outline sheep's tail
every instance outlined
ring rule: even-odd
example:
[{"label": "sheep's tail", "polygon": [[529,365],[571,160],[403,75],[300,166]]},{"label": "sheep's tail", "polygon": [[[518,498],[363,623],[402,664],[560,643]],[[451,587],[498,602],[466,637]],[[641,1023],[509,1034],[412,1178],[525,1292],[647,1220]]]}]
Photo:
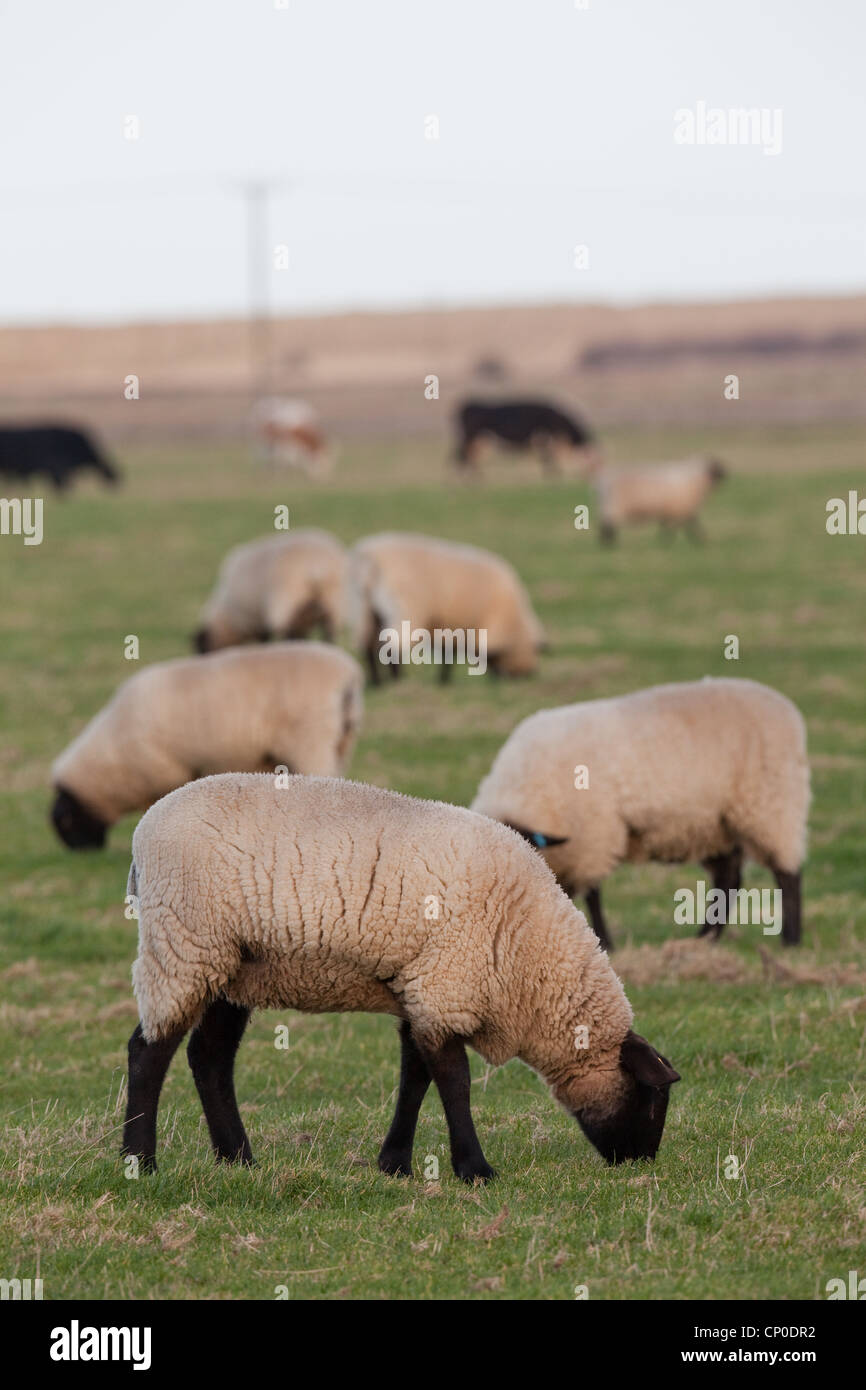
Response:
[{"label": "sheep's tail", "polygon": [[370,558],[357,550],[351,557],[346,575],[345,596],[345,609],[352,640],[356,647],[360,648],[364,646],[367,634],[367,617],[369,610],[369,596],[371,569]]},{"label": "sheep's tail", "polygon": [[344,733],[356,736],[360,727],[363,711],[363,705],[362,682],[353,674],[344,691],[342,706],[344,721]]},{"label": "sheep's tail", "polygon": [[353,751],[361,723],[363,711],[363,703],[362,682],[354,673],[342,691],[340,708],[341,728],[336,751],[340,774],[344,772]]},{"label": "sheep's tail", "polygon": [[362,650],[375,640],[381,627],[388,624],[388,616],[393,608],[393,601],[383,581],[379,567],[374,557],[361,551],[353,556],[351,582],[349,588],[349,624],[356,646]]},{"label": "sheep's tail", "polygon": [[133,860],[128,879],[128,893],[136,895],[139,920],[138,954],[132,968],[132,981],[144,1037],[149,1042],[195,1027],[208,1004],[224,986],[238,964],[236,950],[231,963],[219,959],[221,953],[208,946],[206,941],[192,939],[175,914],[148,887],[148,876],[141,861]]}]

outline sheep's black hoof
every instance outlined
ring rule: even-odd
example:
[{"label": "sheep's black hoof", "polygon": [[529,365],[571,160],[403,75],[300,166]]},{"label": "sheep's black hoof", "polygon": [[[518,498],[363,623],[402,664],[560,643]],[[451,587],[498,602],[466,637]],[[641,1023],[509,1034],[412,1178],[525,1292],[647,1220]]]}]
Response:
[{"label": "sheep's black hoof", "polygon": [[399,1152],[390,1152],[383,1149],[378,1156],[378,1167],[382,1172],[392,1176],[412,1178],[412,1170],[411,1155]]},{"label": "sheep's black hoof", "polygon": [[454,1165],[454,1170],[457,1177],[470,1185],[477,1180],[487,1182],[495,1179],[499,1175],[484,1159],[480,1160],[467,1161]]},{"label": "sheep's black hoof", "polygon": [[258,1166],[257,1162],[254,1158],[251,1153],[244,1154],[244,1153],[231,1154],[227,1153],[218,1153],[215,1155],[218,1163],[234,1166],[244,1166],[248,1168],[252,1168]]}]

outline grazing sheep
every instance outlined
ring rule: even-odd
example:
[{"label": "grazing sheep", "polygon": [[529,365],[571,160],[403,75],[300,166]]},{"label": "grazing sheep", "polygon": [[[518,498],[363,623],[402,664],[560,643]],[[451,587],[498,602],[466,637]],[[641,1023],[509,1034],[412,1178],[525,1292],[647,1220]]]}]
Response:
[{"label": "grazing sheep", "polygon": [[309,529],[250,542],[232,549],[222,562],[215,591],[203,609],[201,624],[192,641],[196,649],[203,652],[250,641],[305,637],[318,627],[326,641],[334,641],[343,620],[344,594],[346,578],[346,552],[338,540],[323,530]]},{"label": "grazing sheep", "polygon": [[621,525],[658,520],[664,534],[672,535],[679,525],[696,540],[704,537],[697,513],[709,492],[727,473],[725,466],[715,459],[697,457],[688,460],[660,465],[603,468],[589,471],[595,487],[600,514],[600,540],[612,543]]},{"label": "grazing sheep", "polygon": [[[566,893],[585,894],[591,922],[604,946],[611,947],[601,908],[600,884],[622,862],[700,860],[712,874],[714,887],[727,893],[740,889],[740,868],[745,853],[771,869],[782,892],[784,943],[800,941],[800,870],[804,859],[810,786],[804,721],[795,706],[777,691],[745,679],[706,679],[700,682],[664,685],[613,698],[600,699],[539,712],[520,723],[503,746],[473,801],[473,809],[511,825],[541,851]],[[719,936],[724,923],[701,930]]]},{"label": "grazing sheep", "polygon": [[466,1042],[494,1066],[517,1056],[538,1072],[609,1163],[654,1157],[661,1139],[670,1085],[679,1075],[650,1045],[631,1031],[632,1013],[622,988],[584,919],[557,887],[546,865],[512,832],[466,810],[353,783],[297,777],[280,790],[272,777],[226,774],[183,787],[152,808],[135,829],[129,887],[139,901],[139,949],[132,976],[141,1019],[129,1042],[129,1085],[123,1151],[154,1167],[158,1095],[172,1055],[191,1028],[188,1056],[218,1159],[252,1162],[251,1149],[237,1108],[232,1077],[234,1057],[251,1010],[264,1007],[319,1012],[360,1011],[391,1014],[401,1020],[401,1080],[395,1115],[377,1161],[384,1172],[410,1175],[416,1119],[431,1079],[445,1106],[454,1172],[465,1181],[493,1177],[472,1124]]},{"label": "grazing sheep", "polygon": [[229,770],[250,771],[283,766],[294,772],[338,776],[348,764],[361,718],[363,674],[353,658],[338,649],[313,643],[284,643],[249,651],[231,651],[202,658],[186,658],[149,666],[128,680],[53,764],[52,778],[56,793],[51,819],[64,844],[75,849],[104,846],[108,827],[130,811],[142,810],[173,789],[207,774]]},{"label": "grazing sheep", "polygon": [[[365,538],[351,549],[349,561],[350,621],[359,650],[366,655],[373,684],[379,684],[384,655],[381,633],[386,628],[401,634],[401,658],[408,659],[408,642],[402,642],[403,623],[409,632],[463,632],[486,633],[486,663],[494,672],[514,676],[532,673],[538,666],[538,652],[545,647],[544,633],[521,581],[512,567],[501,557],[475,547],[410,533],[383,533]],[[450,677],[451,665],[444,662],[439,670],[443,681]],[[400,665],[393,661],[389,667],[393,677],[400,675]]]}]

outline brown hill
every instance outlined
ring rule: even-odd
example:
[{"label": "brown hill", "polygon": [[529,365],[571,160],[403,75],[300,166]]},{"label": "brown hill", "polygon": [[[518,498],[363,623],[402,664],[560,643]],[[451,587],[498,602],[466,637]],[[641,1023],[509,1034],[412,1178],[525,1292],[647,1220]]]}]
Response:
[{"label": "brown hill", "polygon": [[[581,405],[598,425],[694,421],[766,421],[863,419],[866,414],[862,385],[866,363],[866,297],[632,306],[546,305],[301,317],[252,326],[242,320],[0,329],[0,409],[5,418],[67,415],[87,420],[115,437],[217,436],[242,433],[250,399],[263,393],[300,395],[315,404],[336,430],[389,434],[443,429],[443,415],[462,394],[538,391]],[[740,377],[740,400],[725,401],[722,382],[730,372]],[[140,400],[124,400],[124,379],[133,373],[140,378]],[[440,400],[425,400],[424,379],[439,377]]]}]

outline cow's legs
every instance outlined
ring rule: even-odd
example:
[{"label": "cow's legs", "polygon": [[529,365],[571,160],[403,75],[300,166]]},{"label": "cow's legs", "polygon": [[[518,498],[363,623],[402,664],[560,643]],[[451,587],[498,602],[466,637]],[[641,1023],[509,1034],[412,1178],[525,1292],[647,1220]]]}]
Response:
[{"label": "cow's legs", "polygon": [[544,474],[550,477],[560,477],[562,472],[561,463],[557,453],[558,440],[546,434],[541,434],[533,437],[532,444],[541,459]]}]

